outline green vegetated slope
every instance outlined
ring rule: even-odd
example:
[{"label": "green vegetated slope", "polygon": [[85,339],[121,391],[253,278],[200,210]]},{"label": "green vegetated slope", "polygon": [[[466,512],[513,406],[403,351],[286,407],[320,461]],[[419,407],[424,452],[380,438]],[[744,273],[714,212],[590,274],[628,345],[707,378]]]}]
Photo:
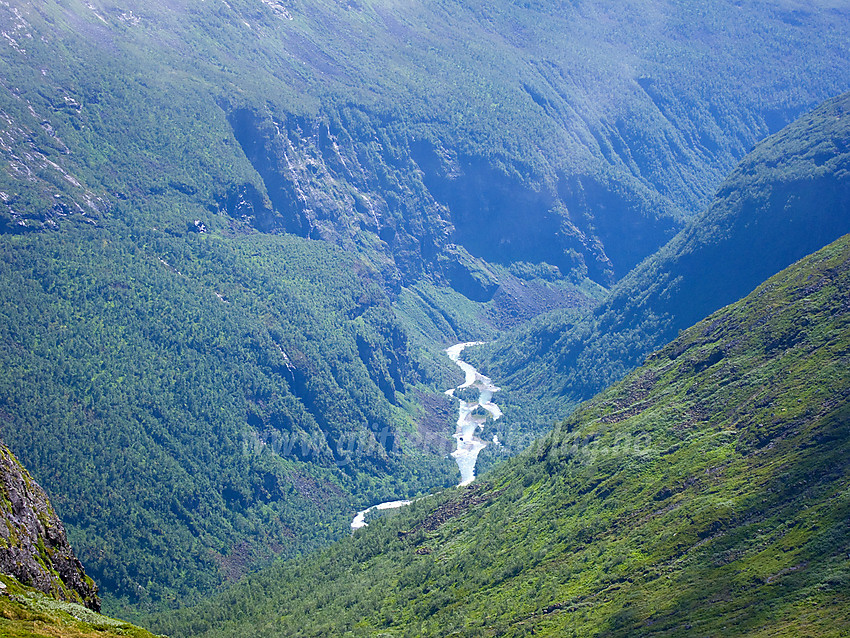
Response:
[{"label": "green vegetated slope", "polygon": [[83,562],[109,594],[152,605],[214,587],[279,554],[288,555],[330,540],[346,530],[352,511],[362,504],[457,481],[452,460],[426,453],[418,441],[417,424],[426,415],[415,405],[417,384],[434,377],[412,360],[405,336],[381,288],[354,258],[327,244],[290,237],[227,237],[199,234],[178,240],[152,232],[129,241],[110,229],[82,228],[54,234],[7,237],[0,260],[2,307],[0,359],[4,437],[49,488]]},{"label": "green vegetated slope", "polygon": [[578,317],[562,313],[547,314],[497,341],[491,348],[487,369],[517,396],[531,395],[540,399],[544,414],[553,414],[587,398],[641,363],[645,355],[714,310],[739,299],[762,281],[797,260],[850,231],[850,93],[830,100],[757,146],[723,182],[710,206],[658,252],[645,260],[617,284],[592,314]]},{"label": "green vegetated slope", "polygon": [[101,615],[79,604],[55,599],[33,589],[22,585],[14,579],[0,574],[0,582],[3,586],[0,592],[0,634],[6,638],[116,638],[122,636],[129,636],[135,638],[155,638],[150,632],[126,622]]},{"label": "green vegetated slope", "polygon": [[346,533],[350,513],[377,500],[401,497],[454,483],[458,471],[445,456],[451,406],[442,394],[456,372],[438,352],[452,341],[479,338],[555,307],[584,308],[601,293],[585,277],[607,285],[664,242],[705,200],[724,171],[757,140],[848,83],[847,11],[828,2],[811,5],[722,2],[698,9],[672,2],[597,5],[447,2],[416,7],[375,2],[346,3],[261,0],[147,2],[10,0],[0,6],[0,226],[0,427],[8,443],[50,493],[86,566],[101,585],[106,607],[180,605],[280,555],[292,555]]},{"label": "green vegetated slope", "polygon": [[156,626],[175,635],[224,636],[323,636],[656,635],[841,636],[850,629],[850,538],[846,522],[850,511],[850,401],[850,236],[844,237],[765,282],[746,298],[715,313],[648,358],[641,368],[582,406],[547,437],[473,486],[419,501],[395,517],[383,519],[319,555],[264,571],[208,604],[157,621]]}]

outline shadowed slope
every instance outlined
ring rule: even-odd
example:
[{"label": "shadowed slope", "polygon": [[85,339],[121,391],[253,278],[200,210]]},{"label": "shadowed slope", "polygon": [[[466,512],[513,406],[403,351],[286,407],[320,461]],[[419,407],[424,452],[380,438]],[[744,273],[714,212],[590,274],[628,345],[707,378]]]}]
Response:
[{"label": "shadowed slope", "polygon": [[544,317],[500,341],[493,347],[490,373],[513,392],[528,392],[541,398],[555,414],[588,397],[639,364],[645,355],[711,312],[742,297],[769,276],[850,231],[850,93],[831,100],[757,146],[723,183],[710,206],[662,249],[639,265],[613,289],[610,296],[585,321],[564,321],[556,315]]}]

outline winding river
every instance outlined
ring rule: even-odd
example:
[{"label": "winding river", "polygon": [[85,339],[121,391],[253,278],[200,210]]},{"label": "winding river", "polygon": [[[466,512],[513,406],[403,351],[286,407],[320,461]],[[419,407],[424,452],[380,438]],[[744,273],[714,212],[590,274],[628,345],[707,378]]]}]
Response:
[{"label": "winding river", "polygon": [[384,502],[361,511],[357,513],[351,524],[352,532],[367,526],[369,525],[365,521],[366,515],[373,510],[381,510],[396,509],[410,504],[413,501],[407,500],[398,500],[396,501]]},{"label": "winding river", "polygon": [[[471,365],[460,358],[463,350],[468,347],[481,344],[484,342],[465,342],[448,348],[446,352],[450,359],[458,365],[465,374],[465,380],[461,385],[446,391],[447,395],[454,397],[456,391],[471,387],[475,388],[480,392],[477,401],[467,401],[460,399],[459,415],[454,436],[457,442],[457,448],[451,455],[456,461],[461,474],[460,486],[468,485],[475,479],[475,467],[479,452],[486,447],[487,443],[477,436],[477,431],[484,426],[487,417],[479,413],[479,407],[491,415],[494,420],[500,418],[503,414],[499,407],[492,402],[493,394],[499,390],[488,377],[481,374]],[[494,442],[498,443],[498,439],[494,438]]]},{"label": "winding river", "polygon": [[[468,485],[475,480],[475,467],[479,452],[486,447],[487,443],[477,436],[477,431],[484,426],[487,418],[476,409],[481,408],[491,415],[494,420],[500,418],[503,414],[499,407],[492,402],[493,394],[499,390],[488,377],[481,374],[471,365],[460,358],[463,350],[468,347],[485,343],[483,342],[467,342],[453,345],[445,351],[449,357],[465,374],[464,383],[444,393],[455,398],[456,391],[472,387],[477,389],[479,393],[478,400],[469,402],[459,398],[459,415],[454,436],[458,448],[451,454],[458,466],[461,476],[460,486]],[[395,509],[411,504],[411,500],[396,500],[375,505],[358,512],[351,524],[352,533],[357,530],[369,526],[364,520],[370,511]],[[494,435],[493,442],[498,444],[498,439]]]}]

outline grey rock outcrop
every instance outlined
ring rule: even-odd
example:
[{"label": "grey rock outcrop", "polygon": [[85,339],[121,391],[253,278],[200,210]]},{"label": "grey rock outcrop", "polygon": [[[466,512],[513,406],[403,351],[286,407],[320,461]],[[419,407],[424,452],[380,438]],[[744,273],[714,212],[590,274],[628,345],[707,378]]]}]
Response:
[{"label": "grey rock outcrop", "polygon": [[5,445],[0,444],[0,572],[14,577],[22,583],[59,599],[80,603],[98,612],[101,604],[96,583],[86,575],[83,567],[68,543],[64,526],[53,509],[45,492]]}]

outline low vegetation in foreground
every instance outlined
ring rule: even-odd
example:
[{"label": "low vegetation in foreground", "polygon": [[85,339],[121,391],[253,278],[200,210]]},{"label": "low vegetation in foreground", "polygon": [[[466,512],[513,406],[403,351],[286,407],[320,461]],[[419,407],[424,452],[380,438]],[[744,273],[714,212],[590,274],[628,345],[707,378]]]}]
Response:
[{"label": "low vegetation in foreground", "polygon": [[99,614],[79,604],[57,600],[33,589],[24,586],[14,579],[0,574],[0,636],[11,638],[32,638],[37,637],[60,638],[111,638],[115,637],[154,638],[153,634],[134,625]]}]

